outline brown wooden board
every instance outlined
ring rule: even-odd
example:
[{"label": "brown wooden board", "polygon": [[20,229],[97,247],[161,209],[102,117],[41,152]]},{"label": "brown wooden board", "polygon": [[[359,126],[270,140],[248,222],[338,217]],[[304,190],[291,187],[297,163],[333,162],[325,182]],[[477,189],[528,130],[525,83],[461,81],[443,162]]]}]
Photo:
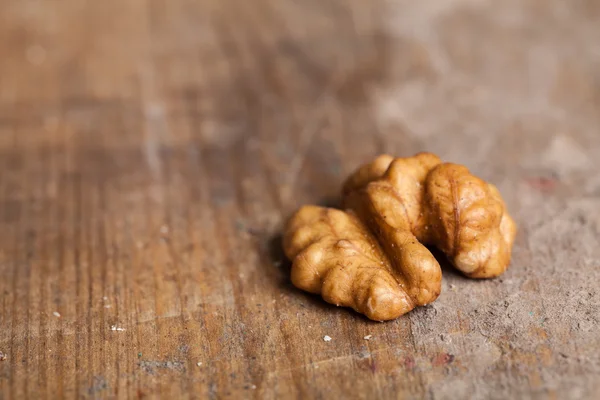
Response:
[{"label": "brown wooden board", "polygon": [[[197,0],[1,0],[0,11],[0,399],[101,398],[259,398],[598,399],[600,389],[600,2],[549,0],[387,0]],[[380,153],[408,156],[425,150],[462,164],[499,187],[520,228],[511,269],[499,279],[479,281],[465,279],[444,262],[443,292],[436,302],[388,323],[373,323],[350,310],[335,307],[294,288],[289,281],[289,263],[282,256],[280,238],[283,221],[301,204],[336,204],[342,181],[355,167]]]}]

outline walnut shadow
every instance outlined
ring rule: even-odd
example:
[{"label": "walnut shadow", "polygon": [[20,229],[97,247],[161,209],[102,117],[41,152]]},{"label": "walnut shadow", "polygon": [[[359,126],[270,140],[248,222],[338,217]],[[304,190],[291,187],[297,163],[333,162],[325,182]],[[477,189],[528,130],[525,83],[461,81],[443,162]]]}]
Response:
[{"label": "walnut shadow", "polygon": [[432,254],[440,265],[442,272],[442,280],[448,279],[452,281],[458,280],[462,280],[466,281],[470,280],[457,270],[450,262],[447,257],[443,252],[436,248],[432,246],[426,246],[427,248]]}]

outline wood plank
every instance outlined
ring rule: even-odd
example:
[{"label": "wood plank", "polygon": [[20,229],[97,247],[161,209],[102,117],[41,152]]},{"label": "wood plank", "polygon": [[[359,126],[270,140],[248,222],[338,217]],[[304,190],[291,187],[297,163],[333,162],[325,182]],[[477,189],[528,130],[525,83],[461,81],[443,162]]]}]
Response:
[{"label": "wood plank", "polygon": [[[412,1],[150,0],[86,2],[72,0],[26,1],[0,0],[0,347],[0,399],[53,398],[522,398],[598,398],[599,387],[600,251],[597,244],[600,227],[600,84],[600,8],[592,1],[538,1],[440,0]],[[448,160],[462,163],[499,186],[520,227],[512,268],[499,280],[475,281],[463,278],[444,262],[443,295],[435,302],[388,323],[374,323],[349,310],[333,307],[292,287],[280,242],[283,223],[300,204],[337,204],[341,181],[358,165],[382,151],[404,157],[425,149]]]}]

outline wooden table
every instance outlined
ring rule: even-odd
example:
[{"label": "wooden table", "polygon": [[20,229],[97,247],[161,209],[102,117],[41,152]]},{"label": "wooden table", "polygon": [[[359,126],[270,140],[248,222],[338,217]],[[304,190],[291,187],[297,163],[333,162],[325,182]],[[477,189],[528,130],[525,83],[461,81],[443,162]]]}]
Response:
[{"label": "wooden table", "polygon": [[[419,1],[341,0],[130,0],[4,0],[0,2],[0,359],[0,399],[91,398],[268,398],[598,399],[600,390],[600,1],[432,0]],[[511,269],[500,279],[481,281],[466,280],[444,263],[443,295],[435,302],[389,323],[374,323],[349,310],[331,306],[292,287],[280,243],[282,223],[301,203],[336,204],[342,180],[358,165],[383,152],[405,157],[423,149],[437,153],[444,159],[462,163],[499,186],[520,227]]]}]

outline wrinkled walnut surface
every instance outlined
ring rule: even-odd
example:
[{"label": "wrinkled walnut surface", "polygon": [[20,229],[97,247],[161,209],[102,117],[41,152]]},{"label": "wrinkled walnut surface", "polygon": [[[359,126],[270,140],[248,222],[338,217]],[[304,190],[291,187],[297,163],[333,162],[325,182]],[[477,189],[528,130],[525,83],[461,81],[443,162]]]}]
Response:
[{"label": "wrinkled walnut surface", "polygon": [[516,233],[516,225],[508,213],[496,187],[472,175],[466,167],[441,161],[437,156],[429,153],[421,153],[409,158],[396,158],[384,155],[361,167],[347,179],[343,188],[344,211],[314,206],[304,206],[289,221],[284,237],[284,250],[292,262],[292,283],[301,289],[322,295],[326,301],[337,305],[350,307],[374,320],[394,319],[420,305],[428,304],[437,298],[441,290],[441,268],[425,245],[433,245],[443,251],[453,265],[470,278],[488,278],[498,276],[506,270],[510,261],[511,249]]}]

